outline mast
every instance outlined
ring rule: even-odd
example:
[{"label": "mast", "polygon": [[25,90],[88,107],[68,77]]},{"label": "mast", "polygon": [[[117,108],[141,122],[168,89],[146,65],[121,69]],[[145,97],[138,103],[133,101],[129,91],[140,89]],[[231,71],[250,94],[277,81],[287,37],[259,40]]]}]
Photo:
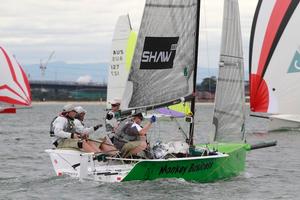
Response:
[{"label": "mast", "polygon": [[191,109],[193,121],[192,122],[190,125],[190,127],[188,143],[190,146],[193,145],[194,141],[193,142],[194,130],[194,125],[195,107],[196,93],[197,75],[198,54],[198,50],[199,34],[200,13],[200,0],[198,0],[197,3],[197,12],[196,29],[195,37],[196,35],[195,56],[195,64],[193,80],[193,97],[191,103]]}]

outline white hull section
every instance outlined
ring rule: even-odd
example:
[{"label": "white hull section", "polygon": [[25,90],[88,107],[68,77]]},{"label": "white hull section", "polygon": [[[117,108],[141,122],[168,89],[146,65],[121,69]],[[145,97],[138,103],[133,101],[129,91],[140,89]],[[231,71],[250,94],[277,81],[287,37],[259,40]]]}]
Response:
[{"label": "white hull section", "polygon": [[223,158],[228,156],[227,154],[219,153],[217,155],[205,156],[192,157],[180,158],[158,159],[135,159],[117,158],[107,157],[105,161],[95,159],[95,153],[86,153],[74,150],[58,149],[48,149],[44,151],[50,156],[53,167],[57,176],[67,175],[82,180],[91,180],[103,182],[121,182],[138,163],[147,162],[151,161],[152,163],[158,162],[165,161],[166,163],[175,161],[179,161],[181,162],[187,160],[218,159]]},{"label": "white hull section", "polygon": [[269,121],[270,119],[269,125],[269,129],[267,130],[272,131],[288,129],[300,129],[300,115],[291,115],[283,114],[279,114],[277,115],[273,115],[269,116]]},{"label": "white hull section", "polygon": [[78,178],[82,180],[87,179],[104,182],[120,182],[130,171],[133,168],[134,164],[123,164],[122,161],[106,160],[108,161],[94,161],[94,153],[86,153],[74,150],[52,149],[48,149],[44,151],[46,151],[50,156],[53,167],[57,176],[67,175]]}]

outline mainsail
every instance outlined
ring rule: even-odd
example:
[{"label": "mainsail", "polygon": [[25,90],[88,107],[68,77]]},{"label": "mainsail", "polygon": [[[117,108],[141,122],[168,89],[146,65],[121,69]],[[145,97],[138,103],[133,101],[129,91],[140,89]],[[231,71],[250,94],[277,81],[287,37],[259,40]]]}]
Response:
[{"label": "mainsail", "polygon": [[224,0],[223,26],[222,33],[221,51],[219,69],[219,73],[217,83],[213,123],[215,126],[215,141],[222,142],[240,142],[243,138],[243,130],[245,118],[244,111],[245,111],[244,78],[242,42],[239,11],[238,0]]},{"label": "mainsail", "polygon": [[251,111],[256,112],[278,113],[289,114],[300,114],[300,108],[299,104],[300,96],[300,89],[299,85],[300,75],[300,31],[299,27],[300,17],[300,11],[299,0],[259,0],[256,10],[252,26],[249,55],[250,89]]},{"label": "mainsail", "polygon": [[9,54],[3,47],[0,47],[0,72],[1,70],[0,79],[0,111],[6,110],[9,111],[17,107],[26,107],[31,106],[31,96],[29,83],[25,73],[19,64],[14,57]]},{"label": "mainsail", "polygon": [[138,37],[138,39],[126,88],[122,101],[121,108],[134,108],[154,106],[160,104],[170,102],[179,98],[188,96],[193,93],[193,79],[195,64],[196,50],[197,18],[197,10],[198,0],[182,0],[174,1],[146,0],[145,8]]},{"label": "mainsail", "polygon": [[115,99],[121,100],[123,95],[126,83],[130,69],[132,57],[133,55],[137,36],[135,32],[133,32],[131,27],[130,20],[128,14],[120,16],[116,25],[113,37],[112,44],[112,58],[108,74],[107,102],[108,102],[107,108],[109,106],[109,102]]}]

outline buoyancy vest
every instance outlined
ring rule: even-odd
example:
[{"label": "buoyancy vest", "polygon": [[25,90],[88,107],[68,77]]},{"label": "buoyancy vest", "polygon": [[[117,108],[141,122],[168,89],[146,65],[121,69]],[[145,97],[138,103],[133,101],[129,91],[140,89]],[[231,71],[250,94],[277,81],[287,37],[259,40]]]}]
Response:
[{"label": "buoyancy vest", "polygon": [[68,121],[67,127],[64,128],[65,133],[66,132],[75,133],[76,132],[76,128],[74,123],[74,119],[72,119],[68,117],[66,117]]},{"label": "buoyancy vest", "polygon": [[[68,117],[63,116],[61,117],[65,117],[68,121],[67,125],[68,126],[64,127],[63,131],[73,133],[77,132],[76,131],[74,121],[75,120]],[[54,128],[53,123],[57,118],[59,116],[57,116],[51,121],[50,128],[50,137],[54,137],[55,136],[54,132]]]},{"label": "buoyancy vest", "polygon": [[140,139],[138,130],[134,127],[132,127],[133,123],[131,120],[127,120],[121,123],[116,131],[116,137],[119,141],[126,142],[124,143],[131,141],[136,141]]},{"label": "buoyancy vest", "polygon": [[55,116],[57,117],[54,117],[50,124],[50,137],[54,137],[54,128],[53,123],[57,118],[59,116]]},{"label": "buoyancy vest", "polygon": [[120,111],[114,112],[111,110],[108,112],[107,112],[105,120],[105,125],[107,133],[108,132],[113,132],[115,127],[118,125],[118,122],[121,116]]}]

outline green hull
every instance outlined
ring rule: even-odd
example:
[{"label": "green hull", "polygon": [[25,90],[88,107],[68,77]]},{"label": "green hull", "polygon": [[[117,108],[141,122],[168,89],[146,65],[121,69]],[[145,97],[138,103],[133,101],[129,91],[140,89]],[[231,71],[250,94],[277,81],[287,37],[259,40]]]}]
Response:
[{"label": "green hull", "polygon": [[218,144],[210,147],[217,147],[218,151],[230,155],[226,157],[211,157],[207,158],[203,157],[183,159],[169,160],[147,160],[137,163],[134,167],[129,173],[122,181],[143,180],[152,180],[160,178],[181,178],[189,181],[206,182],[213,182],[218,180],[225,179],[236,176],[245,169],[245,161],[248,144]]}]

